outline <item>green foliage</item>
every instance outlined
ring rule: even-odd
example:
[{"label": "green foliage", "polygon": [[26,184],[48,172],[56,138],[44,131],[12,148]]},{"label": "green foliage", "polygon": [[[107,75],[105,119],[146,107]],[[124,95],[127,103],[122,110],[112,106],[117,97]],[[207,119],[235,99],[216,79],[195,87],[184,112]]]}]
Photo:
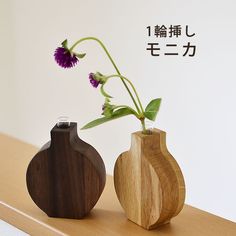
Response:
[{"label": "green foliage", "polygon": [[76,57],[80,58],[81,59],[85,57],[86,53],[78,54],[80,53],[75,53]]},{"label": "green foliage", "polygon": [[61,44],[64,48],[68,49],[68,42],[66,38]]},{"label": "green foliage", "polygon": [[129,115],[134,114],[134,113],[131,109],[127,108],[121,108],[117,110],[112,113],[111,116],[107,117],[103,117],[92,121],[87,124],[83,127],[80,129],[86,129],[94,127],[109,121],[123,117]]},{"label": "green foliage", "polygon": [[157,98],[157,99],[152,100],[147,106],[144,113],[145,117],[149,119],[150,120],[155,121],[156,117],[160,107],[161,102],[161,98]]},{"label": "green foliage", "polygon": [[105,92],[104,88],[104,84],[102,84],[102,86],[100,88],[101,93],[104,97],[108,98],[112,98],[112,96],[111,96],[107,93]]},{"label": "green foliage", "polygon": [[[88,40],[93,40],[97,42],[102,48],[105,52],[117,73],[118,74],[113,74],[108,76],[104,75],[99,72],[89,74],[90,83],[96,88],[101,85],[100,90],[103,97],[105,98],[105,102],[103,106],[103,110],[102,117],[92,121],[85,125],[82,129],[86,129],[94,127],[109,121],[123,117],[129,115],[134,115],[142,123],[143,131],[145,131],[145,120],[146,118],[150,120],[155,121],[158,112],[161,104],[161,99],[159,98],[152,100],[147,106],[145,110],[144,110],[141,102],[137,92],[132,82],[121,74],[111,56],[104,44],[98,39],[94,37],[86,37],[80,39],[73,44],[72,47],[68,48],[68,43],[67,39],[62,42],[62,47],[68,50],[71,55],[70,59],[73,59],[73,56],[75,56],[79,59],[84,58],[86,54],[84,53],[79,54],[73,51],[76,46],[82,42]],[[119,77],[125,87],[131,98],[135,107],[134,109],[129,106],[123,105],[115,105],[110,103],[110,99],[113,97],[105,90],[104,86],[108,81],[109,79]],[[59,65],[65,68],[68,68],[72,66],[64,66],[64,64],[57,61]],[[74,65],[73,60],[70,65]],[[68,54],[64,55],[68,57]]]}]

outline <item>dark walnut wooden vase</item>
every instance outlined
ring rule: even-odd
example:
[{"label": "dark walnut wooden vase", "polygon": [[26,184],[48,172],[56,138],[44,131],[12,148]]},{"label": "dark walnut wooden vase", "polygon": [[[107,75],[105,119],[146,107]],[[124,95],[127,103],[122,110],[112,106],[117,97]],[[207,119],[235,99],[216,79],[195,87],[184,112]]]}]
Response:
[{"label": "dark walnut wooden vase", "polygon": [[154,128],[152,134],[145,135],[140,132],[132,133],[132,140],[130,150],[121,154],[116,161],[114,172],[114,179],[115,189],[119,200],[126,213],[127,218],[146,229],[153,229],[161,225],[169,222],[171,218],[177,215],[181,210],[183,208],[185,196],[185,185],[183,176],[180,168],[175,160],[168,151],[166,145],[166,132]]},{"label": "dark walnut wooden vase", "polygon": [[29,164],[26,175],[26,179],[28,191],[31,197],[38,207],[51,217],[71,218],[78,219],[82,218],[87,214],[88,214],[97,202],[104,188],[106,178],[105,167],[101,157],[93,147],[79,138],[77,134],[77,123],[70,123],[70,125],[65,127],[57,127],[57,124],[51,131],[51,141],[44,145],[40,151],[35,155]]}]

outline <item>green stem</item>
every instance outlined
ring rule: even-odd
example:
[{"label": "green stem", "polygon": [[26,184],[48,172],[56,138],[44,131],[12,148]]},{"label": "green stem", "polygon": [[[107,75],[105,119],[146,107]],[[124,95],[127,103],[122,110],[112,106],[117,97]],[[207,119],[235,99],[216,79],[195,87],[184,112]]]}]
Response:
[{"label": "green stem", "polygon": [[128,82],[132,88],[135,94],[138,101],[138,103],[141,109],[143,115],[144,111],[144,110],[141,102],[137,92],[132,82],[127,78],[121,75],[111,75],[106,77],[108,79],[115,77],[118,77]]},{"label": "green stem", "polygon": [[146,134],[147,134],[147,130],[145,124],[145,119],[142,119],[141,121],[143,133]]},{"label": "green stem", "polygon": [[114,109],[121,108],[127,108],[131,110],[132,110],[132,111],[137,118],[139,119],[139,115],[135,110],[128,106],[124,105],[117,105],[119,106],[115,106]]},{"label": "green stem", "polygon": [[[94,37],[87,37],[83,38],[74,43],[70,49],[69,50],[71,53],[75,47],[80,43],[87,40],[93,40],[98,42],[103,49],[110,60],[111,62],[118,74],[119,75],[121,76],[121,74],[112,58],[105,46],[100,40]],[[131,98],[138,112],[139,114],[140,112],[140,110],[133,96],[126,83],[124,79],[120,77]]]}]

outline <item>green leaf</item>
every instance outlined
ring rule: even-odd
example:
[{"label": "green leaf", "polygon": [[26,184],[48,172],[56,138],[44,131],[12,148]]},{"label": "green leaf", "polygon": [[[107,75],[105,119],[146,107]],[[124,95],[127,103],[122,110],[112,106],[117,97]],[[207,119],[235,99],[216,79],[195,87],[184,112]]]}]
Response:
[{"label": "green leaf", "polygon": [[160,107],[161,102],[161,98],[157,98],[157,99],[152,100],[147,106],[144,113],[145,117],[149,119],[150,120],[155,121],[156,117]]},{"label": "green leaf", "polygon": [[67,49],[68,47],[68,42],[66,38],[61,44],[63,47]]},{"label": "green leaf", "polygon": [[101,85],[100,90],[103,96],[107,98],[112,98],[112,96],[111,96],[104,91],[104,84],[102,84],[102,87]]},{"label": "green leaf", "polygon": [[85,57],[86,53],[78,54],[80,53],[75,53],[76,57],[80,58],[81,59]]},{"label": "green leaf", "polygon": [[81,128],[82,130],[85,129],[91,128],[99,125],[109,121],[123,117],[129,115],[134,114],[132,110],[128,108],[121,108],[113,112],[112,116],[110,117],[103,117],[92,121],[87,124]]}]

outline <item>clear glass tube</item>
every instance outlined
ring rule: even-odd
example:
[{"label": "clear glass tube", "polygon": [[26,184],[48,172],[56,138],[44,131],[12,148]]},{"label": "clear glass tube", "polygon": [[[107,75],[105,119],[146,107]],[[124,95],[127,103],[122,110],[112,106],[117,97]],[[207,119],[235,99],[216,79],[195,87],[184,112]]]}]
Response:
[{"label": "clear glass tube", "polygon": [[[145,119],[145,126],[146,130],[145,134],[148,134],[146,135],[152,134],[154,128],[155,122],[147,119]],[[141,128],[142,130],[142,127]]]},{"label": "clear glass tube", "polygon": [[58,116],[57,127],[62,128],[66,128],[70,127],[70,121],[68,116],[60,116],[59,118]]}]

